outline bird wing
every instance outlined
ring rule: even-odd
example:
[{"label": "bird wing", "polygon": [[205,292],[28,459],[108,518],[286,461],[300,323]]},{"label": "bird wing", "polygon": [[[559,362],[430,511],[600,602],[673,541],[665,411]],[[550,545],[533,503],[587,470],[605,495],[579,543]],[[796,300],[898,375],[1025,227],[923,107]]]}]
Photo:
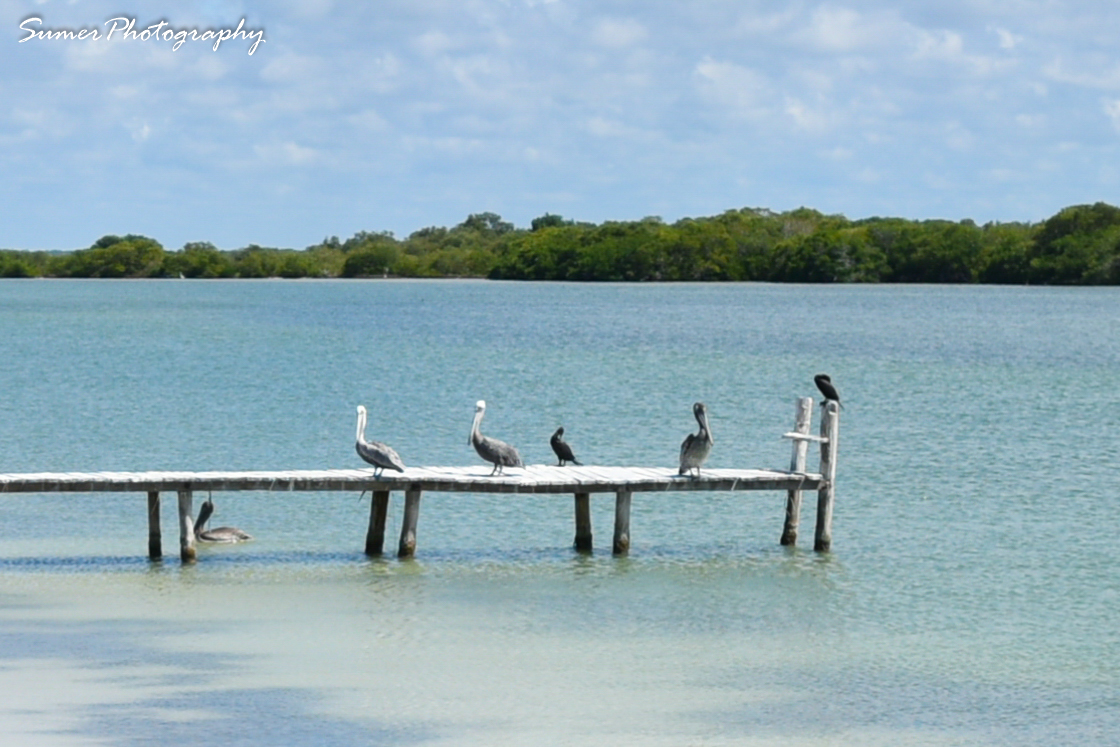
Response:
[{"label": "bird wing", "polygon": [[356,448],[360,456],[369,463],[382,468],[404,471],[404,466],[403,462],[395,450],[381,442],[374,441],[365,443],[358,443]]},{"label": "bird wing", "polygon": [[562,459],[573,462],[577,461],[569,444],[559,439],[553,444],[556,454]]},{"label": "bird wing", "polygon": [[683,466],[687,455],[691,447],[693,442],[697,437],[693,434],[689,433],[682,442],[680,453],[680,459]]}]

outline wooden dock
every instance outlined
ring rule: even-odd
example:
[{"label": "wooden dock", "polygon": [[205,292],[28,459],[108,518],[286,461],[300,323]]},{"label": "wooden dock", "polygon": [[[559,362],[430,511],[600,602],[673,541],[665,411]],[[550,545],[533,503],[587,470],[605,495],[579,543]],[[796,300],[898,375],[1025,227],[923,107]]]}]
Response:
[{"label": "wooden dock", "polygon": [[[629,508],[634,493],[689,491],[729,491],[785,490],[789,494],[782,544],[795,544],[801,491],[818,490],[817,550],[829,550],[838,417],[834,403],[824,408],[821,437],[808,435],[813,401],[808,397],[799,401],[795,431],[784,435],[794,441],[790,471],[755,469],[702,469],[700,477],[681,476],[671,468],[530,465],[523,468],[508,468],[504,474],[490,475],[490,464],[465,467],[415,467],[374,477],[372,468],[348,469],[219,472],[149,471],[142,472],[0,473],[0,493],[111,492],[146,492],[149,522],[149,557],[161,558],[160,493],[175,492],[178,497],[181,559],[187,563],[196,559],[192,493],[251,490],[277,492],[308,491],[370,492],[373,497],[365,548],[368,555],[382,555],[389,494],[399,490],[406,495],[398,553],[399,558],[414,555],[421,494],[426,491],[484,493],[572,494],[575,498],[576,550],[591,551],[592,537],[589,501],[592,493],[615,493],[616,501],[613,552],[625,555],[630,545]],[[821,443],[821,472],[805,472],[806,451],[810,442]]]}]

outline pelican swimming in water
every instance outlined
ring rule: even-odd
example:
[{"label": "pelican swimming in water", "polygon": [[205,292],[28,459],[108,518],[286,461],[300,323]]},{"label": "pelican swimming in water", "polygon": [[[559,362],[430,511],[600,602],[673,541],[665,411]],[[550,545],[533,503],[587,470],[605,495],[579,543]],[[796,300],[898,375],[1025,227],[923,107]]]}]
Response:
[{"label": "pelican swimming in water", "polygon": [[486,402],[480,399],[476,404],[476,408],[469,441],[481,458],[494,464],[494,470],[489,474],[501,473],[504,466],[523,467],[523,463],[516,448],[502,441],[482,435],[480,431],[480,425],[485,412]]},{"label": "pelican swimming in water", "polygon": [[829,375],[823,374],[819,374],[814,377],[814,382],[825,398],[823,405],[830,400],[835,401],[842,408],[837,390],[832,383]]},{"label": "pelican swimming in water", "polygon": [[680,453],[680,464],[679,475],[691,474],[691,470],[696,469],[696,477],[700,477],[700,466],[705,462],[709,455],[714,442],[708,422],[706,407],[703,403],[698,402],[693,405],[693,412],[699,424],[699,431],[695,434],[688,434],[682,443]]},{"label": "pelican swimming in water", "polygon": [[405,467],[397,452],[386,444],[376,441],[367,442],[364,437],[367,418],[367,412],[365,406],[357,405],[357,416],[356,451],[362,459],[374,466],[374,478],[379,477],[385,469],[392,469],[403,472]]},{"label": "pelican swimming in water", "polygon": [[206,525],[215,508],[213,502],[208,498],[201,506],[194,530],[197,541],[217,543],[234,543],[252,540],[252,536],[238,528],[225,526],[207,530]]},{"label": "pelican swimming in water", "polygon": [[576,465],[582,464],[576,459],[570,446],[567,442],[563,440],[564,428],[560,426],[551,437],[550,442],[551,446],[559,461],[559,466],[564,466],[565,462],[570,462]]}]

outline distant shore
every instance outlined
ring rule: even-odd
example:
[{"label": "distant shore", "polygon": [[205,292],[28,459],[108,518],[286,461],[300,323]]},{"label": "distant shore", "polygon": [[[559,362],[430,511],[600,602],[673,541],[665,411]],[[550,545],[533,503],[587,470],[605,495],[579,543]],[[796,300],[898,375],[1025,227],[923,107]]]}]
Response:
[{"label": "distant shore", "polygon": [[399,241],[391,232],[360,232],[344,242],[333,236],[302,250],[254,246],[222,251],[209,242],[189,242],[177,251],[168,251],[155,239],[141,235],[103,236],[88,248],[67,252],[0,250],[0,277],[229,279],[298,278],[470,278],[623,282],[748,281],[812,283],[901,283],[1038,285],[1120,285],[1120,208],[1100,203],[1067,207],[1042,223],[987,223],[873,217],[855,221],[805,208],[779,213],[762,208],[743,208],[704,218],[686,218],[669,225],[656,216],[628,222],[578,223],[549,213],[535,219],[529,229],[520,229],[493,213],[473,214],[453,228],[426,227]]}]

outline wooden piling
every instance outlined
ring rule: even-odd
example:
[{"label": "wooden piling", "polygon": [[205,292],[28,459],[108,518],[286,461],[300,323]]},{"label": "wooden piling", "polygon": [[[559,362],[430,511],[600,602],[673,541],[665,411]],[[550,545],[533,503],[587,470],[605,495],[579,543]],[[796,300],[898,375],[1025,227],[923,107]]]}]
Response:
[{"label": "wooden piling", "polygon": [[575,534],[574,547],[576,551],[588,553],[593,551],[593,543],[589,493],[575,493]]},{"label": "wooden piling", "polygon": [[390,495],[390,491],[373,491],[372,498],[369,525],[366,538],[365,553],[370,556],[379,556],[383,554],[384,538]]},{"label": "wooden piling", "polygon": [[180,534],[180,551],[182,563],[193,563],[197,558],[196,554],[192,500],[192,490],[178,490],[178,503]]},{"label": "wooden piling", "polygon": [[[800,518],[801,498],[801,490],[788,490],[784,527],[780,542],[784,546],[794,546],[796,542]],[[794,433],[808,436],[811,427],[813,400],[810,396],[798,399]],[[793,441],[790,471],[802,474],[805,470],[808,448],[808,439],[796,438]]]},{"label": "wooden piling", "polygon": [[411,557],[415,554],[416,542],[416,532],[422,491],[418,489],[408,489],[405,495],[405,504],[398,553],[399,558]]},{"label": "wooden piling", "polygon": [[833,506],[835,492],[834,488],[837,462],[839,419],[839,406],[837,402],[828,400],[822,408],[821,434],[821,456],[820,473],[825,481],[818,491],[817,518],[814,549],[819,552],[826,552],[830,550]]},{"label": "wooden piling", "polygon": [[150,560],[160,560],[162,556],[162,550],[160,516],[160,495],[158,491],[148,491],[147,497],[149,535],[148,547]]},{"label": "wooden piling", "polygon": [[615,526],[613,544],[613,554],[618,555],[627,554],[630,546],[630,515],[632,492],[618,491],[616,495]]}]

